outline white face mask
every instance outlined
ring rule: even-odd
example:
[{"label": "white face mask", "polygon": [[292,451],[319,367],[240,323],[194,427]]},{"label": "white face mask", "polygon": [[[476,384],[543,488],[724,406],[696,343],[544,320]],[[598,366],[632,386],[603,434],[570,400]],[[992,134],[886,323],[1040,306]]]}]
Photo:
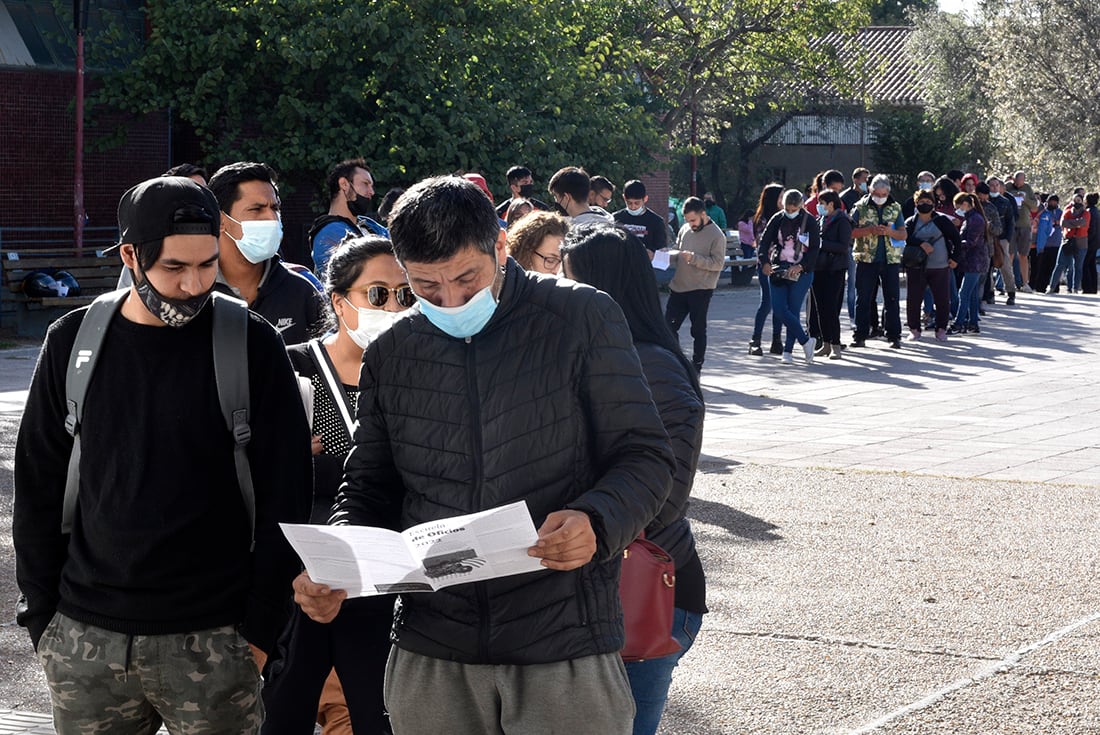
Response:
[{"label": "white face mask", "polygon": [[357,312],[358,317],[357,326],[354,330],[349,327],[344,319],[340,317],[341,323],[354,343],[360,348],[365,350],[371,342],[387,329],[400,317],[402,313],[396,313],[380,309],[365,308],[356,306],[344,298],[345,303]]},{"label": "white face mask", "polygon": [[236,244],[243,257],[253,264],[259,264],[273,257],[277,252],[283,236],[283,229],[281,220],[252,220],[239,222],[226,215],[226,217],[240,225],[242,229],[242,236],[239,240],[226,233]]},{"label": "white face mask", "polygon": [[887,201],[887,197],[881,196],[872,196],[872,200],[876,205],[881,206]]},{"label": "white face mask", "polygon": [[998,190],[998,192],[991,192],[990,195],[991,198],[997,198],[1001,196],[1001,194]]},{"label": "white face mask", "polygon": [[632,216],[641,216],[646,210],[645,206],[641,206],[643,207],[637,209],[633,209],[627,208],[627,212]]},{"label": "white face mask", "polygon": [[918,186],[919,190],[925,191],[929,191],[933,189],[934,182],[930,182],[922,181],[923,182],[918,182]]}]

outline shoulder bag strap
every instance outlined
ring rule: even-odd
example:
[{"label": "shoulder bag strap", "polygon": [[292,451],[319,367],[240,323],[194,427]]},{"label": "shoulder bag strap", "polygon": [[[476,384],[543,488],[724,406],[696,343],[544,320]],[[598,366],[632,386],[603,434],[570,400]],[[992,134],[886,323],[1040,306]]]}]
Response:
[{"label": "shoulder bag strap", "polygon": [[348,432],[349,437],[353,436],[354,421],[351,415],[350,400],[341,383],[336,379],[328,357],[318,340],[311,340],[309,346],[320,371],[328,393],[341,414]]}]

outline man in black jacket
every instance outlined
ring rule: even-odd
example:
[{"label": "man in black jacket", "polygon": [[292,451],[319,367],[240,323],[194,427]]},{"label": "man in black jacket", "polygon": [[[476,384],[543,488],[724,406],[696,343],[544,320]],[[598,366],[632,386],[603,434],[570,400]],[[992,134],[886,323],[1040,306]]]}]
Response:
[{"label": "man in black jacket", "polygon": [[244,300],[253,311],[267,319],[281,335],[286,345],[303,343],[313,336],[324,323],[324,302],[318,291],[306,278],[285,268],[277,254],[282,238],[281,203],[276,186],[276,174],[266,163],[238,162],[221,167],[211,178],[208,186],[216,197],[222,212],[220,239],[219,275],[216,287],[222,292]]},{"label": "man in black jacket", "polygon": [[[357,429],[331,522],[406,528],[426,521],[488,509],[523,499],[528,505],[540,538],[529,554],[542,559],[545,571],[450,587],[432,594],[403,594],[386,681],[386,698],[395,732],[410,734],[510,732],[568,732],[631,733],[634,706],[619,653],[624,641],[617,585],[621,552],[659,511],[670,489],[674,460],[620,309],[607,295],[576,283],[527,276],[506,254],[506,241],[490,204],[475,186],[457,177],[440,177],[416,184],[396,204],[390,224],[394,248],[418,297],[419,308],[383,334],[366,350],[361,376]],[[344,594],[313,583],[304,575],[295,580],[296,599],[314,620],[334,618]]]},{"label": "man in black jacket", "polygon": [[269,653],[284,623],[291,582],[300,567],[277,524],[307,519],[313,486],[308,429],[296,382],[280,338],[263,319],[251,313],[246,331],[251,435],[248,449],[254,493],[255,548],[250,550],[250,519],[234,465],[234,441],[224,422],[214,375],[212,295],[217,268],[220,215],[211,191],[183,177],[161,177],[128,190],[119,205],[120,253],[135,282],[109,325],[80,415],[79,487],[71,532],[61,530],[68,463],[74,441],[66,430],[66,373],[76,335],[88,309],[73,310],[50,327],[30,389],[16,445],[13,531],[19,587],[26,600],[18,621],[27,627],[47,675],[57,732],[153,732],[164,721],[171,731],[255,733],[262,721],[261,682],[248,642]]}]

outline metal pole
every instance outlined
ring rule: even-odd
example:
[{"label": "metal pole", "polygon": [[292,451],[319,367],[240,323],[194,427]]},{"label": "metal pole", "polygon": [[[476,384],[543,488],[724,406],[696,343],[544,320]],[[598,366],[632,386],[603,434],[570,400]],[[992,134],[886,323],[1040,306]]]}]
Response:
[{"label": "metal pole", "polygon": [[695,107],[693,105],[691,113],[691,146],[692,150],[690,160],[690,196],[697,196],[698,161],[696,152],[697,138],[697,120]]},{"label": "metal pole", "polygon": [[83,247],[84,221],[83,141],[84,135],[83,123],[84,111],[84,35],[81,30],[77,35],[76,84],[75,117],[75,149],[74,192],[75,242],[77,253],[82,254]]}]

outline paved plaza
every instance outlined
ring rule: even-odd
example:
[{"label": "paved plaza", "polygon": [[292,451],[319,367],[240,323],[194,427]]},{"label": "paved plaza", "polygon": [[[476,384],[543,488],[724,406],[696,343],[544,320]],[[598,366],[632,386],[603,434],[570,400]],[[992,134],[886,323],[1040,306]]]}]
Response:
[{"label": "paved plaza", "polygon": [[[662,734],[799,733],[1100,733],[1100,408],[1094,376],[1100,371],[1100,296],[1019,294],[1017,306],[992,305],[980,335],[905,343],[900,352],[875,339],[837,360],[782,366],[777,355],[747,356],[757,289],[721,287],[711,305],[710,348],[702,377],[709,407],[703,458],[690,513],[708,578],[709,613],[697,642],[676,673]],[[0,620],[0,733],[50,732],[47,698],[24,631],[15,626],[10,521],[14,434],[36,350],[0,351],[0,564],[0,594],[11,603]],[[680,336],[690,355],[688,325]]]}]

